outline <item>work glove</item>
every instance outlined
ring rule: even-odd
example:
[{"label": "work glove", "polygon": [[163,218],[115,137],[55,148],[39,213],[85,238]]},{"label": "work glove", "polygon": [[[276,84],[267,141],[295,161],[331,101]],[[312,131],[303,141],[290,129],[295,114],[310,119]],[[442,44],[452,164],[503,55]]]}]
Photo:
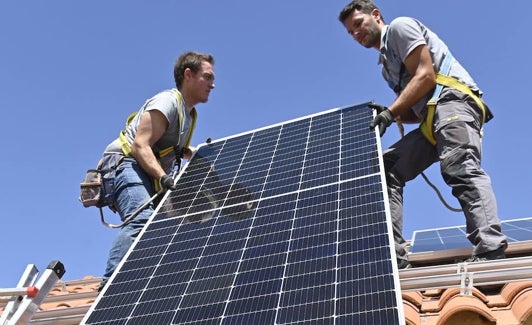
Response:
[{"label": "work glove", "polygon": [[378,124],[379,128],[379,133],[381,137],[383,136],[385,132],[387,127],[390,126],[394,119],[393,115],[390,110],[386,108],[382,112],[377,115],[369,125],[371,129],[374,129]]},{"label": "work glove", "polygon": [[378,104],[374,103],[370,103],[369,105],[368,103],[368,107],[372,108],[372,109],[376,110],[377,114],[379,114],[383,111],[389,108],[386,108],[388,107]]},{"label": "work glove", "polygon": [[160,187],[163,189],[168,190],[175,190],[176,188],[175,183],[174,185],[174,180],[171,176],[167,175],[163,175],[159,180]]}]

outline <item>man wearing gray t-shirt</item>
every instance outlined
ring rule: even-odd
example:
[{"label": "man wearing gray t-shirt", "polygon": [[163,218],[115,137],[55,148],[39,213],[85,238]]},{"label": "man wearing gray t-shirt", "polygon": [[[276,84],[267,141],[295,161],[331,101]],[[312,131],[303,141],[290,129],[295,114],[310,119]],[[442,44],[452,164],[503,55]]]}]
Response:
[{"label": "man wearing gray t-shirt", "polygon": [[495,199],[489,176],[481,167],[481,145],[482,125],[492,117],[488,107],[481,100],[482,93],[470,75],[452,55],[446,45],[438,36],[417,20],[409,17],[398,17],[387,26],[379,9],[371,0],[354,0],[342,9],[338,18],[349,33],[358,43],[367,48],[374,48],[380,53],[379,62],[382,66],[382,75],[397,96],[390,106],[370,105],[378,111],[370,125],[371,129],[378,126],[381,137],[392,122],[403,123],[420,123],[420,127],[410,132],[383,153],[396,250],[399,268],[410,268],[405,248],[406,244],[402,235],[403,215],[403,190],[405,183],[413,179],[435,162],[439,161],[442,175],[460,204],[465,215],[467,227],[467,237],[473,245],[473,255],[465,261],[470,262],[504,258],[508,240],[502,232]]},{"label": "man wearing gray t-shirt", "polygon": [[[118,212],[122,221],[128,220],[114,241],[110,250],[106,269],[99,290],[102,289],[155,209],[153,202],[145,208],[140,208],[160,190],[175,189],[174,180],[171,175],[173,165],[182,158],[190,158],[193,148],[189,145],[196,119],[195,104],[207,102],[211,90],[215,87],[214,82],[215,76],[213,68],[214,58],[209,54],[194,52],[186,52],[178,58],[174,66],[174,76],[176,87],[159,93],[147,100],[134,117],[128,120],[126,127],[115,140],[108,145],[104,152],[104,156],[113,155],[117,158],[111,160],[120,162],[116,168],[116,173],[112,208]],[[130,220],[127,218],[140,210],[138,214]]]}]

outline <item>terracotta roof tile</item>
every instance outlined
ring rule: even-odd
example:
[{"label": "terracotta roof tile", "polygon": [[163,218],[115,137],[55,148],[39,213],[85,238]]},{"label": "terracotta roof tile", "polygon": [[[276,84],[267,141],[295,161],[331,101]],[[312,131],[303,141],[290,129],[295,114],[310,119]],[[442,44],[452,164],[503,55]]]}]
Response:
[{"label": "terracotta roof tile", "polygon": [[497,323],[497,318],[493,314],[492,310],[491,310],[486,306],[485,302],[480,299],[476,296],[465,296],[455,295],[445,303],[440,313],[439,323],[444,324],[451,318],[455,315],[462,313],[467,314],[472,314],[470,312],[480,315],[480,317],[485,319],[488,323],[490,322]]},{"label": "terracotta roof tile", "polygon": [[[532,324],[532,281],[518,281],[505,284],[499,291],[489,294],[484,293],[476,288],[472,290],[471,295],[460,295],[460,288],[453,288],[419,291],[402,291],[404,315],[408,325],[444,325],[455,324],[458,320],[462,324],[494,324],[501,325]],[[87,276],[80,280],[58,281],[44,301],[30,323],[41,324],[54,324],[54,319],[61,319],[61,324],[78,324],[97,297],[97,289],[100,282],[100,277]],[[6,303],[0,303],[0,314],[3,310]]]},{"label": "terracotta roof tile", "polygon": [[523,288],[516,294],[514,299],[511,305],[511,309],[515,316],[518,321],[522,324],[532,324],[532,284],[529,284],[528,287]]}]

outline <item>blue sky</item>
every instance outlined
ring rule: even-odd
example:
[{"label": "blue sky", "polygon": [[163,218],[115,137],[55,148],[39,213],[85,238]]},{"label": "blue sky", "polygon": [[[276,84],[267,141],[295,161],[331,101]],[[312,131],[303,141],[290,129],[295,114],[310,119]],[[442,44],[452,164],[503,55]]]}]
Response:
[{"label": "blue sky", "polygon": [[[105,146],[117,136],[127,116],[158,91],[173,87],[172,65],[179,54],[188,50],[208,52],[215,56],[216,86],[208,103],[198,105],[199,120],[193,143],[232,135],[337,107],[374,100],[387,105],[395,98],[381,77],[375,49],[364,49],[351,39],[337,20],[338,13],[348,1],[333,0],[289,1],[284,0],[252,1],[237,0],[209,1],[130,0],[81,2],[64,0],[28,1],[3,0],[0,4],[0,100],[2,113],[0,169],[2,173],[0,245],[4,250],[0,272],[0,288],[14,287],[27,264],[34,263],[42,272],[51,260],[60,260],[67,268],[63,280],[79,279],[87,275],[100,276],[103,272],[110,244],[117,232],[101,226],[97,208],[83,208],[77,199],[85,171],[95,166]],[[485,128],[483,165],[491,177],[498,201],[500,218],[506,220],[532,216],[529,204],[532,182],[528,103],[531,69],[524,61],[530,51],[528,17],[532,5],[525,1],[509,11],[478,0],[446,2],[440,9],[430,1],[377,1],[387,22],[398,16],[412,16],[421,20],[446,41],[455,56],[469,71],[485,94],[484,98],[496,116]],[[405,192],[405,237],[410,238],[414,230],[465,224],[463,215],[446,209],[420,177],[407,185]],[[425,172],[454,207],[457,203],[441,180],[438,164]],[[382,140],[384,148],[399,139],[399,134],[392,126]],[[109,222],[118,222],[117,216],[105,210]]]}]

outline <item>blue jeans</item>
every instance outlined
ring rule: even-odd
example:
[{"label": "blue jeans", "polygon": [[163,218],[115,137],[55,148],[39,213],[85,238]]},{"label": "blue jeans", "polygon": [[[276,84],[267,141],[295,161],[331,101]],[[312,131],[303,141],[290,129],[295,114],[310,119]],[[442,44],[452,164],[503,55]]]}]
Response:
[{"label": "blue jeans", "polygon": [[[116,169],[114,205],[122,221],[124,220],[146,202],[148,201],[155,192],[153,182],[153,178],[148,175],[133,158],[125,158]],[[106,269],[100,286],[100,290],[105,285],[107,281],[111,276],[122,259],[128,251],[130,247],[154,211],[154,204],[152,203],[140,212],[134,219],[121,229],[119,233],[113,242],[110,250]]]}]

